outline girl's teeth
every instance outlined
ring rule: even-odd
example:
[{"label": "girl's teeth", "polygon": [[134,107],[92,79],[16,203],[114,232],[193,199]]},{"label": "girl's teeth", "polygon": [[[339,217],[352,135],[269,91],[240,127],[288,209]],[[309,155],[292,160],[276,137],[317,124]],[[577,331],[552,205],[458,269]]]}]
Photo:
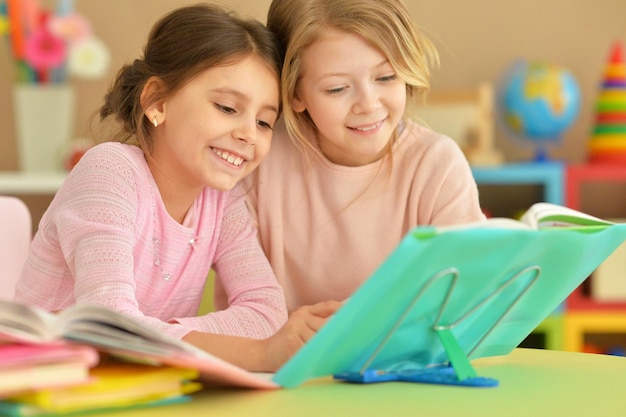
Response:
[{"label": "girl's teeth", "polygon": [[236,166],[240,166],[243,162],[243,158],[235,156],[229,153],[220,150],[214,149],[214,152],[224,160]]},{"label": "girl's teeth", "polygon": [[360,128],[354,128],[355,130],[364,131],[364,132],[373,130],[380,126],[381,124],[380,122],[368,127]]}]

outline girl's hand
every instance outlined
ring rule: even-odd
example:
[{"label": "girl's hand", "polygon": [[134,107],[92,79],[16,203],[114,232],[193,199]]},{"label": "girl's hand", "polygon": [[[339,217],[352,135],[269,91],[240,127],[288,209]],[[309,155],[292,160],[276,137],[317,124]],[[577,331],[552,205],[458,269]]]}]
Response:
[{"label": "girl's hand", "polygon": [[326,322],[331,315],[343,304],[337,301],[327,301],[312,305],[300,307],[290,315],[289,319],[281,329],[271,337],[264,339],[255,339],[194,331],[187,334],[183,340],[193,345],[244,369],[257,372],[275,372],[313,336]]},{"label": "girl's hand", "polygon": [[313,305],[303,306],[293,312],[283,327],[274,335],[264,340],[263,347],[266,352],[266,363],[268,367],[267,371],[275,372],[311,338],[342,305],[340,301],[325,301]]}]

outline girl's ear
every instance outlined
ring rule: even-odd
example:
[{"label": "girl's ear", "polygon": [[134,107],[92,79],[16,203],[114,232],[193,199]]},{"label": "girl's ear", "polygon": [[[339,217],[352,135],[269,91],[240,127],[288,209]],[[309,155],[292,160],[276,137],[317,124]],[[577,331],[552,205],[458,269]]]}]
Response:
[{"label": "girl's ear", "polygon": [[146,83],[143,88],[140,99],[141,105],[144,110],[144,114],[152,124],[156,127],[165,121],[165,108],[164,104],[165,100],[161,98],[162,96],[162,81],[156,77],[151,77]]}]

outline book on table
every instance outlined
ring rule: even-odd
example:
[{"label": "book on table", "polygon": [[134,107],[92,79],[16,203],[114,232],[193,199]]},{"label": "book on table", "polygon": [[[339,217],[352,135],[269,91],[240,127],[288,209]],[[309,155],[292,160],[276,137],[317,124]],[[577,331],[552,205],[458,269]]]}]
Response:
[{"label": "book on table", "polygon": [[27,345],[13,344],[1,344],[0,349],[0,399],[5,398],[23,391],[81,384],[89,380],[90,376],[90,369],[97,365],[99,358],[98,352],[94,348],[87,346],[78,346],[62,344]]},{"label": "book on table", "polygon": [[256,388],[276,388],[276,385],[266,378],[262,378],[180,340],[175,339],[163,333],[140,323],[131,317],[101,306],[89,305],[75,305],[57,313],[48,312],[35,306],[0,300],[0,342],[26,344],[56,343],[63,342],[91,346],[99,350],[136,361],[142,361],[199,370],[205,382]]},{"label": "book on table", "polygon": [[51,416],[100,412],[134,408],[145,408],[189,401],[189,394],[200,390],[201,384],[193,381],[198,378],[198,371],[184,368],[124,362],[108,356],[89,372],[90,379],[82,384],[52,387],[22,392],[0,402],[0,415],[20,417]]},{"label": "book on table", "polygon": [[[358,382],[401,380],[468,384],[481,383],[469,361],[482,357],[508,354],[566,299],[626,238],[626,224],[616,224],[564,207],[547,203],[537,203],[519,220],[496,218],[460,226],[444,227],[417,227],[408,232],[396,248],[379,267],[305,345],[271,377],[250,373],[186,344],[141,326],[132,319],[98,307],[80,306],[71,308],[57,315],[39,312],[35,316],[31,308],[0,301],[0,334],[24,338],[57,323],[63,331],[55,333],[71,340],[131,355],[148,357],[163,363],[198,369],[202,375],[224,384],[253,388],[295,387],[312,378],[334,375],[339,379]],[[23,328],[19,334],[12,331],[14,327]],[[27,323],[40,323],[31,330]]]}]

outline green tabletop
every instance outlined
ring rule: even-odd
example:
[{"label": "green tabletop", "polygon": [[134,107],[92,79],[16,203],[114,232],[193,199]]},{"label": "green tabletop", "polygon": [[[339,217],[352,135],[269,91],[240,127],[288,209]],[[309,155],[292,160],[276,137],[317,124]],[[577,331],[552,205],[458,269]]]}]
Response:
[{"label": "green tabletop", "polygon": [[506,356],[479,359],[473,362],[479,375],[497,378],[501,384],[495,388],[474,388],[405,383],[385,383],[366,385],[357,385],[336,382],[329,378],[317,379],[297,388],[266,391],[227,389],[206,389],[194,395],[192,402],[156,408],[130,410],[109,414],[118,417],[135,416],[155,417],[202,416],[210,417],[247,416],[289,417],[324,416],[379,416],[383,417],[402,416],[450,416],[467,417],[471,416],[530,417],[557,416],[626,416],[626,358],[614,356],[532,349],[518,349]]}]

